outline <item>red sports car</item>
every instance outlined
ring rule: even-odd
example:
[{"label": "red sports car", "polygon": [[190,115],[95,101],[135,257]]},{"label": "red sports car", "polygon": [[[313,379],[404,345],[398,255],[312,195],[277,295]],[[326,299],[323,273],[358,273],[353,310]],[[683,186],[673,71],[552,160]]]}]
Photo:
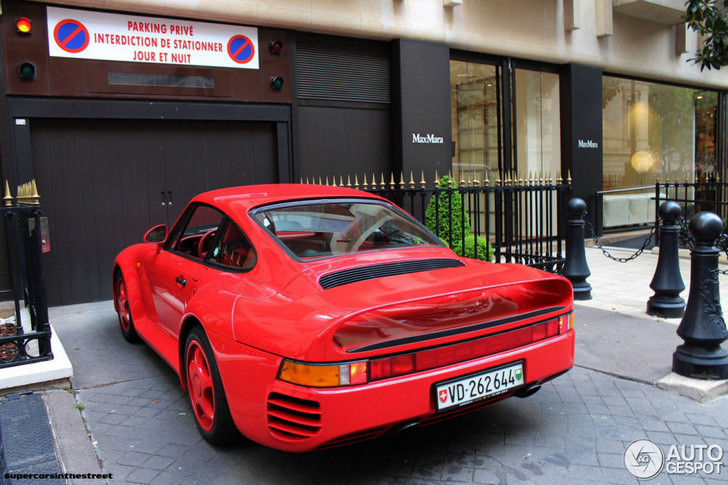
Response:
[{"label": "red sports car", "polygon": [[242,435],[276,449],[300,452],[345,444],[456,416],[512,395],[529,396],[543,383],[571,369],[574,360],[573,293],[569,280],[522,265],[494,264],[458,257],[419,222],[385,199],[358,190],[307,185],[272,185],[228,188],[195,196],[172,228],[157,226],[144,235],[146,243],[131,246],[118,254],[113,267],[114,300],[123,336],[130,342],[142,338],[174,368],[188,394],[201,435],[211,443],[227,443]]}]

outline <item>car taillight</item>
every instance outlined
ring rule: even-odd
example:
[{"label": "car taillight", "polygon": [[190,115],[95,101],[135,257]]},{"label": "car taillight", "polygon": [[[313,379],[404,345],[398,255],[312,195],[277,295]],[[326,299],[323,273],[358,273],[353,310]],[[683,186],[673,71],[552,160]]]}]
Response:
[{"label": "car taillight", "polygon": [[559,334],[563,334],[571,330],[573,330],[574,326],[574,313],[572,312],[568,314],[559,317]]},{"label": "car taillight", "polygon": [[284,359],[279,372],[279,379],[284,381],[309,387],[335,387],[355,385],[419,372],[470,360],[516,348],[563,334],[573,329],[573,312],[566,315],[536,324],[467,341],[411,353],[346,363],[326,364],[305,363]]},{"label": "car taillight", "polygon": [[370,361],[370,367],[371,371],[370,376],[371,380],[378,380],[412,373],[416,371],[415,362],[415,354],[405,354],[400,356],[377,359]]},{"label": "car taillight", "polygon": [[340,364],[315,364],[299,362],[286,359],[282,364],[279,373],[279,379],[284,381],[309,387],[334,387],[363,384],[368,381],[368,365],[367,361],[362,361]]},{"label": "car taillight", "polygon": [[370,360],[370,377],[372,381],[445,366],[489,355],[519,347],[558,335],[560,319],[554,319],[543,323],[469,341],[408,354]]},{"label": "car taillight", "polygon": [[340,366],[342,375],[348,372],[348,384],[350,385],[365,384],[368,380],[368,363],[365,361],[346,364]]}]

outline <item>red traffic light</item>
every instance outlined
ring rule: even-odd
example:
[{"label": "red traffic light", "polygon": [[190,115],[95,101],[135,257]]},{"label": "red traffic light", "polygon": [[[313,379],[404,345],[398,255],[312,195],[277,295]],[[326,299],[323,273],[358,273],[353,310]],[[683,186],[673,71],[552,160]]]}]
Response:
[{"label": "red traffic light", "polygon": [[283,44],[281,41],[277,40],[275,41],[271,41],[269,44],[269,49],[270,53],[276,55],[280,54],[283,48]]},{"label": "red traffic light", "polygon": [[16,20],[16,29],[18,33],[23,34],[28,34],[32,33],[32,24],[29,18],[21,17]]}]

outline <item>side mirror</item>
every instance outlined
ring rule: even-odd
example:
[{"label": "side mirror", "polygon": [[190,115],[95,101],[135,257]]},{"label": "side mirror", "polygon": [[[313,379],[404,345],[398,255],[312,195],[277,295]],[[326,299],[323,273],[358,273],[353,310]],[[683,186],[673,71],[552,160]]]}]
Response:
[{"label": "side mirror", "polygon": [[161,224],[150,229],[144,236],[144,241],[150,243],[160,243],[165,241],[167,237],[168,233],[168,228],[166,224]]}]

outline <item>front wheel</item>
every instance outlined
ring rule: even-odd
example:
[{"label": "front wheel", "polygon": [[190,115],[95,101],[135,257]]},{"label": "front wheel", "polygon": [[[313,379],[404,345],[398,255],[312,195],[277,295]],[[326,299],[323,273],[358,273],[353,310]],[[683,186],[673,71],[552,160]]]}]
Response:
[{"label": "front wheel", "polygon": [[239,439],[239,433],[231,417],[218,369],[210,344],[202,328],[198,326],[192,329],[187,338],[185,349],[185,366],[187,387],[193,412],[201,435],[209,443],[218,445],[231,443]]},{"label": "front wheel", "polygon": [[118,317],[122,334],[125,340],[132,343],[137,343],[140,339],[135,329],[130,309],[129,299],[123,275],[119,272],[116,278],[116,298]]}]

